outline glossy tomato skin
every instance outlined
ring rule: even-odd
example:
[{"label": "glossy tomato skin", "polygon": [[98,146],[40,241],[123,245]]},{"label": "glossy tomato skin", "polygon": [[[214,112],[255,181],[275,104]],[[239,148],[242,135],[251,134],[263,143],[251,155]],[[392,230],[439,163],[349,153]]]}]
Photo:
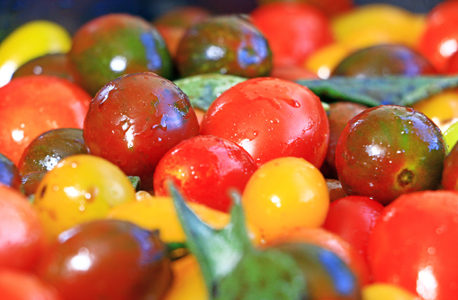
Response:
[{"label": "glossy tomato skin", "polygon": [[270,75],[269,74],[272,68],[272,53],[264,35],[250,21],[243,17],[236,15],[230,15],[226,16],[216,16],[207,19],[190,27],[183,36],[178,46],[175,58],[179,70],[182,77],[208,73],[216,73],[227,74],[250,78]]},{"label": "glossy tomato skin", "polygon": [[423,114],[411,108],[393,105],[383,105],[368,109],[351,119],[343,131],[336,148],[336,166],[340,182],[347,195],[353,195],[368,196],[385,205],[389,203],[402,194],[416,191],[437,189],[440,184],[445,156],[445,144],[440,129],[428,118]]},{"label": "glossy tomato skin", "polygon": [[52,286],[44,282],[34,274],[32,273],[9,269],[0,269],[0,299],[11,300],[64,300]]},{"label": "glossy tomato skin", "polygon": [[348,242],[353,247],[366,259],[367,255],[367,247],[370,234],[376,221],[383,209],[383,205],[376,201],[364,196],[349,196],[337,200],[331,203],[323,228],[338,235]]},{"label": "glossy tomato skin", "polygon": [[376,222],[369,240],[368,249],[369,262],[376,282],[395,284],[426,299],[437,300],[456,298],[458,289],[458,276],[456,271],[458,267],[455,248],[451,245],[456,245],[458,235],[457,218],[458,204],[458,191],[424,191],[402,195],[386,207]]},{"label": "glossy tomato skin", "polygon": [[153,73],[147,72],[126,75],[109,83],[102,88],[91,102],[84,124],[83,135],[86,144],[91,154],[105,158],[118,166],[128,175],[139,176],[144,184],[143,188],[152,188],[152,179],[155,168],[161,157],[170,149],[183,140],[198,135],[199,131],[199,126],[196,115],[186,95],[172,82]]},{"label": "glossy tomato skin", "polygon": [[218,97],[209,108],[201,124],[201,134],[217,136],[235,142],[244,148],[255,160],[257,164],[261,165],[275,158],[288,156],[301,157],[308,161],[318,168],[323,164],[328,145],[329,133],[329,125],[327,117],[319,98],[309,90],[302,86],[290,81],[266,77],[268,78],[256,78],[237,84]]},{"label": "glossy tomato skin", "polygon": [[436,7],[427,14],[426,27],[417,46],[420,53],[430,60],[439,72],[443,72],[446,71],[448,62],[453,54],[457,52],[456,44],[458,41],[458,20],[456,16],[458,13],[458,1],[444,1],[436,6]]},{"label": "glossy tomato skin", "polygon": [[318,9],[310,5],[302,3],[273,3],[260,6],[250,14],[253,23],[265,35],[273,54],[273,62],[274,66],[283,66],[294,65],[302,67],[307,57],[314,51],[322,47],[331,43],[333,39],[330,22],[327,16]]},{"label": "glossy tomato skin", "polygon": [[80,225],[62,233],[57,242],[46,250],[37,267],[37,273],[42,279],[55,287],[66,300],[95,299],[108,299],[117,300],[140,299],[151,292],[150,299],[160,299],[171,282],[171,275],[170,262],[166,254],[165,246],[160,239],[158,232],[145,230],[129,222],[114,220],[98,220]]},{"label": "glossy tomato skin", "polygon": [[47,131],[36,138],[29,144],[22,154],[18,167],[21,174],[24,175],[35,172],[46,171],[52,170],[59,161],[67,156],[79,154],[87,154],[87,148],[84,142],[82,129],[74,128],[60,128],[53,130]]},{"label": "glossy tomato skin", "polygon": [[166,78],[171,78],[173,73],[172,60],[164,41],[154,26],[142,18],[127,14],[118,14],[114,13],[101,16],[86,23],[74,34],[72,41],[72,47],[68,55],[71,67],[73,68],[76,81],[92,95],[96,94],[105,84],[125,74],[140,72],[154,72]]},{"label": "glossy tomato skin", "polygon": [[85,117],[91,97],[83,90],[78,86],[66,80],[55,77],[43,75],[29,76],[14,79],[0,89],[0,152],[9,158],[17,165],[21,156],[23,151],[32,140],[41,134],[52,129],[68,127],[71,128],[82,128]]},{"label": "glossy tomato skin", "polygon": [[60,77],[69,81],[74,82],[73,73],[69,65],[68,56],[66,53],[57,53],[55,54],[50,54],[38,57],[24,64],[17,69],[13,75],[13,79],[14,78],[32,75],[44,75]]},{"label": "glossy tomato skin", "polygon": [[156,195],[163,196],[168,195],[166,180],[171,178],[181,190],[185,198],[189,201],[206,205],[211,208],[219,210],[224,212],[228,212],[232,202],[229,193],[232,188],[242,194],[246,184],[252,175],[257,169],[257,165],[253,158],[239,145],[224,139],[212,136],[204,136],[202,135],[191,138],[180,143],[165,154],[159,162],[154,175],[154,190]]},{"label": "glossy tomato skin", "polygon": [[44,233],[43,228],[39,220],[37,212],[30,204],[27,198],[18,191],[0,184],[0,269],[5,268],[10,268],[29,271],[33,269],[43,251],[44,243]]}]

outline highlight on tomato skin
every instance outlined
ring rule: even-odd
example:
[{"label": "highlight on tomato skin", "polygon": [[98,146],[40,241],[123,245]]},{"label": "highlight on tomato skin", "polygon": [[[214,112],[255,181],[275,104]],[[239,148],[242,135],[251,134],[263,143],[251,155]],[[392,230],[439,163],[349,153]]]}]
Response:
[{"label": "highlight on tomato skin", "polygon": [[87,112],[91,96],[84,91],[81,87],[64,79],[51,76],[41,75],[27,76],[14,79],[0,89],[0,152],[9,158],[17,165],[24,150],[31,141],[41,134],[49,130],[59,128],[83,128],[84,119]]},{"label": "highlight on tomato skin", "polygon": [[161,196],[168,195],[166,184],[166,180],[171,178],[180,189],[187,200],[191,202],[203,204],[211,208],[226,212],[230,209],[232,202],[229,194],[232,189],[242,193],[249,179],[258,168],[256,163],[247,151],[237,144],[225,139],[206,135],[201,135],[185,140],[167,152],[161,159],[156,168],[154,176],[154,190],[156,195]]},{"label": "highlight on tomato skin", "polygon": [[128,175],[140,177],[145,190],[152,189],[152,179],[156,165],[164,154],[173,147],[185,139],[198,135],[199,131],[198,120],[187,96],[172,82],[151,72],[144,72],[125,75],[106,84],[97,94],[91,102],[84,123],[83,134],[84,140],[91,154],[104,158],[118,166]]},{"label": "highlight on tomato skin", "polygon": [[291,81],[275,78],[265,77],[249,79],[232,87],[217,98],[208,109],[202,121],[200,134],[205,135],[214,135],[235,142],[244,148],[255,160],[259,166],[275,158],[291,156],[304,158],[318,168],[322,165],[325,158],[329,140],[329,123],[324,109],[319,98],[307,88]]}]

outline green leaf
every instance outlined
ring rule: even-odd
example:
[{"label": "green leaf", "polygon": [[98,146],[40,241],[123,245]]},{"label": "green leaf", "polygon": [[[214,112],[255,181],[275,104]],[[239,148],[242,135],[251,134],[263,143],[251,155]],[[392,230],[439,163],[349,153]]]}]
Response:
[{"label": "green leaf", "polygon": [[307,87],[320,97],[329,98],[334,101],[350,101],[372,106],[391,104],[410,106],[419,101],[448,89],[458,87],[458,77],[432,76],[419,76],[415,77],[397,76],[391,76],[387,77],[380,77],[359,79],[352,77],[335,77],[325,80],[299,80],[296,82]]},{"label": "green leaf", "polygon": [[186,204],[185,200],[169,180],[168,185],[170,193],[174,200],[177,213],[187,238],[187,243],[190,250],[197,258],[210,296],[212,300],[250,300],[254,299],[273,300],[281,299],[290,300],[297,300],[308,299],[305,279],[293,257],[274,249],[261,251],[255,250],[251,244],[245,226],[245,220],[239,194],[234,192],[231,195],[234,202],[231,211],[231,221],[225,228],[218,230],[212,228],[200,220]]},{"label": "green leaf", "polygon": [[136,176],[127,176],[132,185],[136,191],[139,191],[140,190],[140,186],[141,182],[140,177]]},{"label": "green leaf", "polygon": [[193,107],[206,111],[213,101],[226,90],[237,84],[248,79],[231,75],[225,75],[214,73],[216,74],[203,74],[179,79],[174,82],[188,97]]}]

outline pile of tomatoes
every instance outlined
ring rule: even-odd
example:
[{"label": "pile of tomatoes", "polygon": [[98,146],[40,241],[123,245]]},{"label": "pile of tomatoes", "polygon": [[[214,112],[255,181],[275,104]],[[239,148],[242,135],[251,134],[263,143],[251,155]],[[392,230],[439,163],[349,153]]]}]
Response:
[{"label": "pile of tomatoes", "polygon": [[[352,294],[339,287],[337,272],[313,258],[307,268],[316,278],[307,283],[311,299],[415,299],[432,300],[453,299],[458,293],[458,263],[453,246],[458,236],[458,150],[442,133],[457,134],[458,94],[452,89],[407,107],[393,105],[369,106],[335,100],[327,106],[307,88],[294,81],[301,79],[328,79],[337,76],[371,77],[397,75],[418,76],[458,74],[458,0],[444,1],[426,15],[414,14],[387,3],[357,6],[350,1],[259,1],[259,6],[248,15],[215,16],[198,6],[177,9],[152,22],[127,14],[106,14],[83,25],[72,37],[56,23],[36,20],[19,28],[0,43],[0,143],[0,299],[26,299],[212,299],[195,257],[186,248],[186,238],[167,186],[173,182],[194,212],[213,228],[222,228],[229,223],[233,192],[240,194],[249,238],[258,251],[288,243],[311,244],[334,253],[355,279]],[[180,89],[180,80],[188,78],[202,82],[201,98],[213,99],[207,108]],[[203,75],[216,73],[222,81],[237,79],[222,93],[215,94]],[[32,45],[27,42],[26,36],[42,37]]]}]

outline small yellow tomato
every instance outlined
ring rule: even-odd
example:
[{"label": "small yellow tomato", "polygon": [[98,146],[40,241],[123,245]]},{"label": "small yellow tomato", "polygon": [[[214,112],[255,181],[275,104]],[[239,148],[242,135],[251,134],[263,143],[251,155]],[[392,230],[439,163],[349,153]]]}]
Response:
[{"label": "small yellow tomato", "polygon": [[[162,240],[166,242],[185,242],[185,235],[176,213],[173,201],[171,197],[155,197],[144,191],[141,191],[136,193],[137,201],[133,202],[125,203],[114,208],[108,213],[107,217],[131,222],[143,228],[151,230],[159,229]],[[193,203],[188,203],[195,213],[205,222],[213,227],[218,229],[223,227],[228,224],[230,218],[228,214],[209,208],[205,206]]]},{"label": "small yellow tomato", "polygon": [[199,264],[194,256],[191,254],[173,262],[172,261],[173,281],[172,285],[163,300],[207,300],[209,299],[204,280],[200,270]]},{"label": "small yellow tomato", "polygon": [[70,49],[72,40],[70,34],[65,28],[54,22],[43,20],[35,20],[24,24],[16,29],[5,38],[0,45],[0,87],[8,83],[16,69],[25,63],[40,56],[53,53],[67,53]]},{"label": "small yellow tomato", "polygon": [[49,238],[54,238],[63,231],[83,222],[104,218],[111,208],[126,202],[135,201],[135,190],[125,174],[115,165],[105,159],[90,155],[82,154],[67,157],[62,160],[50,171],[44,176],[37,189],[34,200],[34,205],[38,210],[40,219]]},{"label": "small yellow tomato", "polygon": [[407,291],[400,287],[389,284],[376,283],[367,285],[362,288],[362,292],[363,300],[420,300],[421,298]]},{"label": "small yellow tomato", "polygon": [[458,120],[458,90],[447,90],[427,98],[423,100],[412,105],[413,108],[423,113],[432,120],[435,124],[439,126],[443,132],[452,124]]},{"label": "small yellow tomato", "polygon": [[248,223],[259,231],[264,242],[280,237],[284,233],[299,227],[316,228],[323,224],[329,207],[329,194],[325,179],[318,169],[302,158],[290,157],[285,157],[272,160],[264,164],[252,175],[245,188],[242,198],[242,203]]},{"label": "small yellow tomato", "polygon": [[338,16],[332,20],[332,30],[337,41],[349,43],[363,35],[368,37],[372,35],[377,35],[384,36],[394,42],[405,44],[409,46],[415,47],[425,28],[425,17],[422,15],[415,14],[395,5],[383,4],[366,4],[358,7],[344,14]]}]

